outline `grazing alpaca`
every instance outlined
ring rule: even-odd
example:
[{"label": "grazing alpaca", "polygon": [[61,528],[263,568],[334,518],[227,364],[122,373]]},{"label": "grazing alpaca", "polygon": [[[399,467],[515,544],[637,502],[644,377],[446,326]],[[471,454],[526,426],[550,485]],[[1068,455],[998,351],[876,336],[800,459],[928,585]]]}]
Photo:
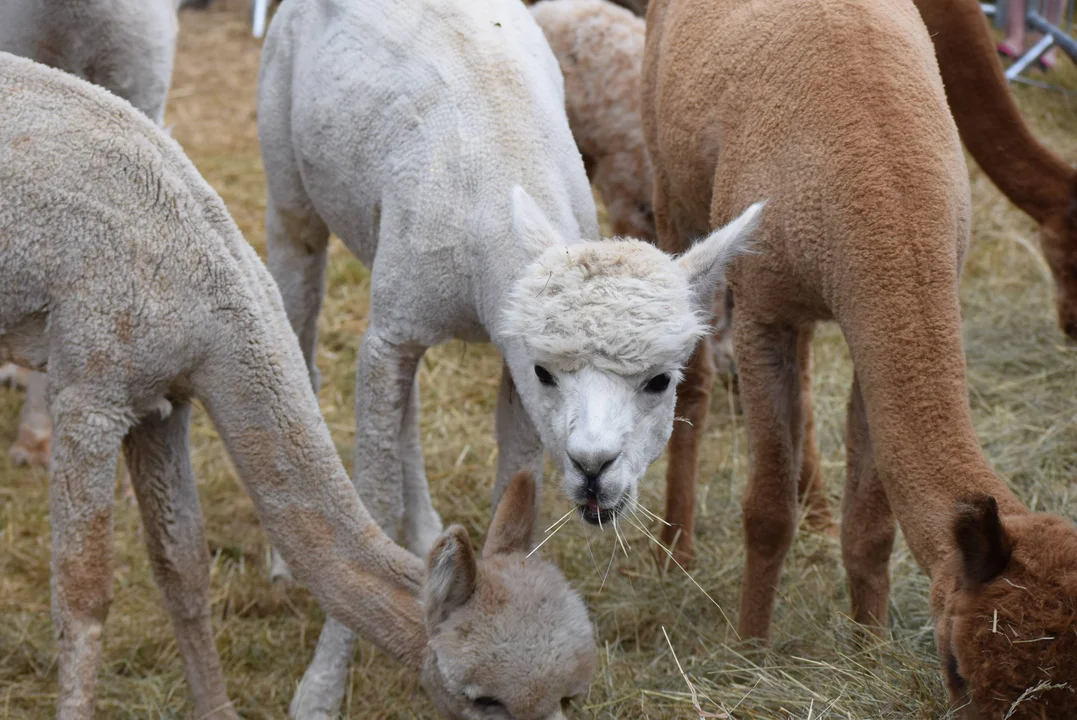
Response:
[{"label": "grazing alpaca", "polygon": [[1042,250],[1055,280],[1056,302],[1060,327],[1072,338],[1077,339],[1077,172],[1038,142],[1023,121],[1004,76],[1003,68],[978,0],[914,0],[932,38],[951,111],[966,147],[995,185],[1015,204],[1040,224]]},{"label": "grazing alpaca", "polygon": [[644,142],[640,116],[640,83],[645,29],[643,20],[606,0],[547,0],[531,6],[531,13],[546,37],[563,73],[568,122],[590,179],[602,196],[614,235],[635,237],[654,242],[655,234],[652,207],[652,173]]},{"label": "grazing alpaca", "polygon": [[[848,343],[855,371],[848,415],[846,484],[841,536],[854,620],[883,632],[887,622],[888,561],[898,520],[919,565],[930,574],[939,652],[955,702],[968,695],[976,707],[968,717],[992,717],[1042,680],[1077,687],[1077,528],[1059,517],[1031,513],[988,467],[973,431],[968,403],[957,285],[970,227],[967,172],[927,33],[912,3],[890,0],[653,0],[649,10],[644,75],[644,126],[656,176],[655,216],[662,248],[676,252],[760,195],[774,198],[763,221],[758,251],[734,263],[728,277],[735,297],[734,337],[752,465],[743,503],[746,561],[738,627],[743,638],[768,638],[782,562],[794,536],[805,416],[811,409],[803,378],[815,322],[836,319]],[[1015,717],[1075,716],[1077,693],[1056,688],[1018,706]],[[695,467],[698,428],[679,424],[681,467]],[[709,385],[709,369],[696,354],[686,373],[698,387]]]},{"label": "grazing alpaca", "polygon": [[[337,235],[371,270],[371,320],[361,342],[356,383],[355,483],[379,525],[415,552],[424,552],[441,526],[430,500],[418,437],[417,367],[425,349],[451,338],[493,342],[505,359],[496,418],[499,453],[494,506],[511,474],[524,467],[540,478],[544,447],[564,472],[564,492],[590,523],[610,522],[636,502],[638,480],[664,447],[672,429],[675,381],[705,328],[705,313],[728,261],[743,249],[759,211],[756,207],[676,261],[645,242],[629,240],[599,242],[593,198],[567,123],[560,70],[541,32],[519,0],[421,0],[404,12],[398,3],[380,0],[357,5],[343,0],[287,0],[272,23],[264,48],[259,85],[259,132],[268,185],[267,242],[270,269],[277,281],[316,387],[316,323],[322,300],[329,233]],[[321,691],[310,690],[293,711],[303,716],[334,716],[352,645],[341,629],[327,626],[307,678],[321,678]]]},{"label": "grazing alpaca", "polygon": [[[94,0],[72,3],[67,0],[4,0],[0,5],[0,51],[13,53],[70,73],[99,85],[127,100],[159,124],[163,123],[165,103],[171,80],[177,31],[175,0]],[[26,388],[26,398],[20,413],[17,437],[10,450],[14,464],[48,465],[51,430],[45,399],[46,378],[37,373],[17,372],[13,365],[0,369],[1,379]]]},{"label": "grazing alpaca", "polygon": [[225,691],[210,620],[209,558],[188,447],[191,402],[199,398],[213,420],[275,546],[328,612],[422,674],[423,683],[446,717],[475,717],[492,699],[520,718],[556,717],[562,699],[584,689],[595,668],[593,641],[584,605],[553,566],[523,555],[532,531],[533,483],[524,475],[511,484],[480,563],[461,527],[450,528],[435,541],[425,572],[421,559],[392,543],[366,511],[344,471],[310,388],[306,368],[274,282],[217,197],[174,142],[124,101],[76,77],[0,52],[0,239],[0,359],[48,372],[48,396],[54,427],[50,484],[53,608],[59,648],[58,718],[92,718],[104,623],[111,600],[111,541],[115,467],[122,446],[138,498],[152,566],[173,623],[199,718],[235,718]]}]

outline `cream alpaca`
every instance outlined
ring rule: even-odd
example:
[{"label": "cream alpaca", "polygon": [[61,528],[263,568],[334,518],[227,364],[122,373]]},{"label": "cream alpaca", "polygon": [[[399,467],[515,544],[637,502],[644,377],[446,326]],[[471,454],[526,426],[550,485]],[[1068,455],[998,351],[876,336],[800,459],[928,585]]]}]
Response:
[{"label": "cream alpaca", "polygon": [[111,599],[111,516],[117,455],[122,447],[139,502],[154,572],[173,623],[199,718],[232,718],[211,626],[208,553],[187,445],[192,402],[200,399],[217,428],[275,546],[329,613],[417,671],[441,712],[451,718],[489,717],[484,706],[499,702],[507,715],[522,720],[558,718],[562,700],[585,689],[595,667],[592,633],[583,604],[553,565],[522,556],[532,532],[534,483],[525,475],[512,482],[491,528],[483,561],[476,560],[463,528],[451,528],[434,541],[425,578],[422,560],[392,543],[366,511],[342,467],[311,390],[302,356],[271,277],[216,195],[172,140],[126,102],[80,79],[0,52],[0,238],[0,359],[48,372],[48,398],[54,426],[50,488],[54,620],[59,644],[58,718],[92,718],[103,627]]},{"label": "cream alpaca", "polygon": [[[675,380],[701,334],[714,290],[729,260],[743,248],[759,209],[675,260],[638,241],[599,242],[593,198],[566,120],[560,70],[539,28],[519,0],[421,0],[406,6],[385,0],[357,4],[340,0],[290,0],[282,5],[267,35],[259,84],[259,132],[268,185],[267,232],[269,263],[316,385],[314,354],[329,235],[333,231],[371,270],[371,320],[361,343],[357,373],[355,483],[379,525],[417,552],[424,552],[441,526],[429,497],[419,444],[416,369],[425,349],[451,338],[493,342],[506,361],[496,415],[499,453],[494,505],[511,474],[524,467],[540,477],[544,448],[564,471],[566,495],[590,522],[608,521],[635,500],[639,478],[664,447],[672,427]],[[292,710],[301,715],[334,716],[349,657],[350,642],[330,643],[323,633],[323,645],[306,676],[322,684]]]},{"label": "cream alpaca", "polygon": [[[14,53],[70,73],[99,85],[127,100],[159,124],[163,123],[166,99],[171,81],[177,31],[175,0],[86,0],[76,3],[65,0],[4,0],[0,5],[0,51]],[[0,380],[27,387],[27,396],[20,414],[17,438],[10,449],[15,464],[31,463],[47,465],[51,430],[45,399],[46,380],[42,375],[10,367],[0,369]]]},{"label": "cream alpaca", "polygon": [[564,78],[567,118],[589,177],[603,198],[613,234],[654,241],[655,233],[652,206],[652,173],[644,142],[640,116],[640,83],[645,29],[643,20],[606,0],[547,0],[531,6],[532,15],[543,31],[560,65]]},{"label": "cream alpaca", "polygon": [[[968,241],[970,208],[967,171],[926,29],[910,0],[651,0],[644,68],[644,126],[656,176],[655,208],[661,246],[680,249],[700,230],[720,223],[762,192],[774,198],[760,232],[759,251],[735,264],[729,278],[735,299],[734,337],[752,468],[742,504],[747,556],[738,622],[741,636],[767,639],[783,561],[796,530],[798,481],[811,399],[805,384],[813,323],[834,319],[848,342],[855,372],[848,413],[847,466],[841,535],[854,619],[882,632],[887,623],[889,558],[898,521],[920,566],[930,574],[938,653],[952,698],[966,718],[1001,718],[1024,690],[1044,681],[1065,684],[1017,706],[1012,718],[1077,717],[1077,527],[1060,517],[1031,513],[989,468],[977,443],[968,402],[957,285]],[[699,428],[679,424],[683,465],[695,465]],[[709,367],[697,354],[687,371],[707,387]]]}]

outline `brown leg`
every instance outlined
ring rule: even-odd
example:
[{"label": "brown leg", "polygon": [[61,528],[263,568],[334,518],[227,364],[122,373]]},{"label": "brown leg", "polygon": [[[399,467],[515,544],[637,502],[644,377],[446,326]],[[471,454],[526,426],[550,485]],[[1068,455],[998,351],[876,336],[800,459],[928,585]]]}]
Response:
[{"label": "brown leg", "polygon": [[237,717],[227,696],[211,624],[209,555],[197,491],[189,457],[188,432],[191,409],[188,403],[177,403],[169,417],[162,419],[155,415],[145,418],[128,433],[124,447],[132,485],[138,498],[147,545],[156,582],[160,588],[172,622],[194,700],[196,717],[223,720]]},{"label": "brown leg", "polygon": [[844,494],[841,533],[843,561],[848,576],[852,619],[880,635],[884,634],[887,622],[889,587],[888,565],[896,531],[895,521],[875,464],[871,440],[858,381],[855,377],[847,415],[847,476]]},{"label": "brown leg", "polygon": [[803,428],[799,366],[797,353],[799,332],[795,327],[764,325],[749,320],[739,308],[733,317],[741,395],[748,434],[751,470],[743,501],[743,516],[746,550],[746,563],[740,603],[739,632],[743,638],[768,639],[781,566],[795,534],[797,507],[797,492]]},{"label": "brown leg", "polygon": [[683,380],[678,384],[674,427],[669,445],[668,464],[666,479],[666,503],[665,518],[668,525],[663,526],[661,541],[673,551],[675,560],[683,565],[692,561],[695,555],[693,538],[695,494],[698,471],[699,447],[709,412],[710,396],[714,375],[711,347],[708,342],[700,342],[686,367]]},{"label": "brown leg", "polygon": [[[715,372],[712,346],[708,339],[700,342],[685,368],[684,377],[678,387],[673,428],[668,450],[665,521],[670,524],[662,527],[661,542],[672,551],[674,559],[683,565],[691,563],[695,555],[693,536],[694,524],[695,489],[697,480],[699,447],[709,411],[709,400]],[[653,199],[653,207],[659,248],[674,255],[688,250],[693,238],[703,234],[690,227],[682,227],[679,221],[687,217],[667,193],[668,184],[660,170],[656,169]],[[665,553],[656,553],[660,566],[670,561]]]},{"label": "brown leg", "polygon": [[835,534],[836,530],[822,478],[820,463],[820,454],[815,436],[812,394],[812,355],[811,346],[813,335],[813,328],[805,327],[800,330],[798,341],[798,353],[800,372],[801,394],[801,404],[804,425],[803,434],[803,449],[800,476],[798,486],[798,501],[804,512],[804,527],[812,531]]}]

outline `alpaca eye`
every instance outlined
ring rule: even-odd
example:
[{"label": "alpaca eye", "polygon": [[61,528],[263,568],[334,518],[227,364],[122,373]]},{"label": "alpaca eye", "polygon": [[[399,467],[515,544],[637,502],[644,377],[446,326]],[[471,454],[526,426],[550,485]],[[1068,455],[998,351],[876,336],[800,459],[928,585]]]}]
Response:
[{"label": "alpaca eye", "polygon": [[495,698],[487,696],[483,696],[474,699],[473,703],[477,706],[484,709],[499,708],[503,705]]},{"label": "alpaca eye", "polygon": [[561,701],[561,706],[562,712],[567,712],[572,706],[575,700],[575,697],[564,697]]},{"label": "alpaca eye", "polygon": [[535,372],[541,384],[548,386],[554,386],[556,382],[553,376],[547,369],[540,365],[535,365]]},{"label": "alpaca eye", "polygon": [[667,373],[663,373],[652,378],[647,382],[644,388],[646,392],[656,394],[664,392],[668,387],[672,377]]}]

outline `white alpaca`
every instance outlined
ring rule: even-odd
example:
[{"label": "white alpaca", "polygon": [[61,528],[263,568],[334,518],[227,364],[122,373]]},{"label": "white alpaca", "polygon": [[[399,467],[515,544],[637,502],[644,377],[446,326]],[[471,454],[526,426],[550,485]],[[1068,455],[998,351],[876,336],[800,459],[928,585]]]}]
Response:
[{"label": "white alpaca", "polygon": [[236,718],[226,695],[210,619],[208,550],[187,446],[192,402],[199,398],[213,420],[275,546],[328,612],[422,674],[423,684],[446,717],[474,719],[494,703],[516,718],[557,718],[562,699],[585,690],[596,664],[591,627],[582,602],[552,565],[523,555],[532,532],[534,483],[524,474],[512,482],[491,529],[483,560],[477,560],[462,527],[449,528],[433,545],[425,578],[422,560],[391,542],[363,507],[334,450],[275,284],[214,193],[173,141],[123,100],[70,75],[0,52],[0,360],[48,372],[48,397],[55,433],[50,484],[53,610],[59,649],[58,718],[92,718],[104,623],[111,599],[111,536],[115,467],[122,446],[137,494],[153,568],[174,626],[199,718]]},{"label": "white alpaca", "polygon": [[[640,477],[662,450],[671,432],[675,389],[682,366],[705,331],[714,291],[728,262],[743,249],[760,211],[757,206],[676,261],[642,240],[599,241],[593,198],[565,116],[561,73],[542,33],[519,0],[418,0],[406,5],[390,0],[287,0],[273,20],[264,48],[259,86],[259,133],[267,178],[267,241],[270,269],[277,281],[316,388],[316,323],[322,300],[329,233],[334,232],[371,270],[371,321],[361,343],[356,384],[355,483],[381,528],[423,553],[441,527],[427,488],[418,436],[417,367],[425,349],[451,338],[493,342],[505,359],[496,419],[499,453],[494,506],[511,474],[524,468],[541,477],[543,447],[563,470],[565,493],[591,523],[609,522],[634,502]],[[352,644],[329,625],[292,711],[302,716],[335,716]]]},{"label": "white alpaca", "polygon": [[652,205],[653,182],[651,165],[645,147],[640,108],[645,25],[643,19],[607,0],[546,0],[531,6],[530,11],[546,37],[563,73],[568,121],[589,176],[602,197],[614,236],[633,236],[655,242],[656,235]]},{"label": "white alpaca", "polygon": [[[13,53],[70,73],[99,85],[127,100],[159,124],[163,123],[166,98],[171,82],[177,32],[175,0],[3,0],[0,4],[0,51]],[[39,374],[15,371],[13,366],[0,368],[0,381],[26,386],[27,394],[19,419],[18,433],[10,452],[15,464],[29,463],[47,465],[51,432],[44,394],[47,380]]]}]

